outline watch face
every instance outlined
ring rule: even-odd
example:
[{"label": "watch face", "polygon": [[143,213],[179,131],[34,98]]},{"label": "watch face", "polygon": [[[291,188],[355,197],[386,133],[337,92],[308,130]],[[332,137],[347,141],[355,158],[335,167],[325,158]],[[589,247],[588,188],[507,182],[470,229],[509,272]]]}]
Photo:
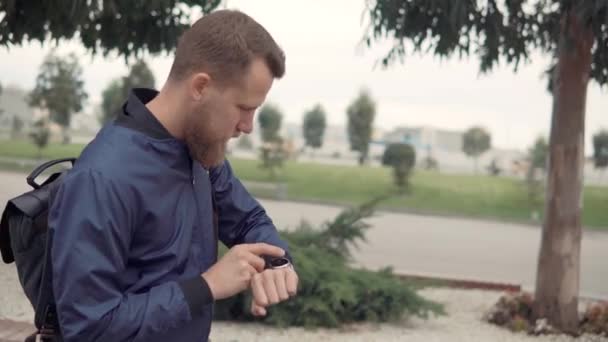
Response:
[{"label": "watch face", "polygon": [[288,266],[290,263],[288,259],[286,258],[275,258],[270,261],[270,266],[273,268],[278,268]]}]

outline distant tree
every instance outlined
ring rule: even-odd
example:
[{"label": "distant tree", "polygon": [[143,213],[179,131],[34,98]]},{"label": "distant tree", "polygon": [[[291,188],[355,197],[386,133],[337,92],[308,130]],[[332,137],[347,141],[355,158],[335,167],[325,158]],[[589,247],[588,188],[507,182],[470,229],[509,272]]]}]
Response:
[{"label": "distant tree", "polygon": [[30,94],[30,105],[47,109],[50,115],[50,119],[61,126],[63,131],[63,143],[69,143],[69,130],[72,114],[82,110],[84,102],[87,98],[87,94],[84,89],[84,83],[82,77],[82,70],[75,55],[71,54],[64,58],[51,53],[45,59],[41,66],[36,81],[36,86]]},{"label": "distant tree", "polygon": [[488,173],[492,176],[497,176],[502,172],[502,168],[499,165],[496,158],[493,158],[491,162],[487,167],[487,169]]},{"label": "distant tree", "polygon": [[[4,110],[2,109],[0,109],[0,119],[3,116]],[[2,84],[0,82],[0,95],[2,94],[3,90]]]},{"label": "distant tree", "polygon": [[23,120],[22,120],[16,115],[14,115],[12,119],[11,136],[12,139],[15,139],[20,138],[24,124]]},{"label": "distant tree", "polygon": [[539,169],[544,172],[546,170],[548,157],[548,143],[544,137],[538,137],[535,142],[533,146],[528,150],[528,157],[530,164],[531,169]]},{"label": "distant tree", "polygon": [[33,128],[29,135],[33,142],[38,148],[38,158],[41,158],[42,154],[42,150],[46,147],[49,141],[50,131],[48,122],[45,118],[41,118],[34,123]]},{"label": "distant tree", "polygon": [[384,152],[382,159],[382,165],[392,167],[393,171],[395,185],[402,191],[409,189],[409,178],[416,161],[416,153],[414,149],[410,144],[402,143],[393,143],[388,145]]},{"label": "distant tree", "polygon": [[553,98],[549,161],[545,208],[544,225],[538,262],[534,309],[534,317],[547,319],[552,326],[567,332],[577,332],[579,321],[577,307],[580,275],[581,207],[584,142],[585,103],[589,80],[595,80],[600,86],[608,82],[608,0],[551,0],[481,1],[375,0],[368,3],[370,25],[365,41],[369,47],[374,42],[384,42],[388,36],[392,41],[390,49],[382,60],[382,64],[387,66],[411,53],[431,53],[442,58],[470,56],[478,56],[481,72],[489,72],[501,62],[512,65],[515,70],[538,51],[552,58],[548,67],[549,83]]},{"label": "distant tree", "polygon": [[276,105],[269,103],[262,107],[258,115],[258,122],[260,126],[261,136],[263,144],[260,148],[260,155],[262,163],[260,167],[269,171],[272,180],[276,180],[278,174],[278,170],[282,167],[287,157],[287,154],[283,145],[283,139],[280,135],[280,131],[283,115],[280,110]]},{"label": "distant tree", "polygon": [[220,4],[222,0],[167,0],[93,1],[73,1],[60,5],[66,7],[59,11],[56,3],[36,0],[20,0],[18,1],[0,1],[0,18],[4,17],[0,22],[0,45],[11,46],[20,45],[32,41],[44,42],[78,39],[87,50],[105,55],[114,52],[125,57],[141,54],[146,51],[153,54],[173,51],[177,44],[178,37],[189,25],[193,8],[202,9],[202,13],[209,13]]},{"label": "distant tree", "polygon": [[527,157],[529,165],[526,175],[526,182],[528,193],[528,199],[530,204],[534,209],[542,204],[542,198],[543,184],[541,180],[536,177],[539,170],[544,174],[545,174],[548,155],[548,145],[545,138],[541,136],[537,138],[534,144],[529,148]]},{"label": "distant tree", "polygon": [[123,78],[123,90],[125,97],[128,95],[132,88],[144,87],[145,88],[155,88],[155,78],[151,70],[147,64],[143,59],[138,59],[131,67],[128,75]]},{"label": "distant tree", "polygon": [[121,79],[113,79],[109,84],[102,92],[102,100],[101,107],[102,111],[101,115],[99,119],[101,124],[104,124],[115,118],[117,111],[127,98],[124,97],[122,83]]},{"label": "distant tree", "polygon": [[282,122],[283,115],[280,110],[276,105],[272,104],[265,104],[260,110],[258,117],[258,122],[260,126],[261,131],[261,135],[262,141],[267,143],[271,142],[275,142],[281,139],[279,134]]},{"label": "distant tree", "polygon": [[320,104],[316,104],[313,108],[309,110],[304,114],[303,125],[303,134],[305,141],[305,145],[311,147],[315,149],[322,147],[324,135],[326,127],[326,114],[323,108]]},{"label": "distant tree", "polygon": [[138,59],[131,67],[129,72],[126,76],[112,80],[104,90],[102,93],[102,115],[100,118],[100,123],[104,124],[116,117],[117,111],[127,99],[132,88],[142,87],[147,88],[155,88],[155,79],[153,74],[143,59]]},{"label": "distant tree", "polygon": [[363,165],[368,158],[369,150],[369,144],[371,140],[373,125],[376,113],[376,105],[367,90],[361,90],[358,96],[347,108],[347,129],[351,151],[359,151],[359,165]]},{"label": "distant tree", "polygon": [[279,171],[283,166],[287,158],[287,151],[283,147],[282,142],[278,141],[274,142],[268,143],[260,147],[260,155],[261,163],[260,167],[268,171],[272,181],[276,181],[279,174]]},{"label": "distant tree", "polygon": [[484,128],[478,127],[472,127],[464,133],[463,138],[463,144],[462,149],[464,153],[468,156],[473,158],[475,163],[475,171],[477,174],[478,166],[478,157],[485,152],[490,149],[491,145],[491,139],[490,135]]},{"label": "distant tree", "polygon": [[608,130],[601,130],[593,136],[593,145],[594,149],[593,156],[594,164],[595,168],[600,169],[604,169],[608,167]]}]

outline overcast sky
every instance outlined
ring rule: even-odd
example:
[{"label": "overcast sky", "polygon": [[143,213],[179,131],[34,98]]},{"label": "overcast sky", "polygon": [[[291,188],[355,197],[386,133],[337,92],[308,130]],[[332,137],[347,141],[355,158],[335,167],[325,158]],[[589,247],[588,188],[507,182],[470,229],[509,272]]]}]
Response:
[{"label": "overcast sky", "polygon": [[[548,136],[549,132],[552,99],[545,90],[546,80],[541,76],[548,63],[548,56],[533,55],[531,62],[514,74],[511,67],[503,65],[489,74],[480,75],[477,58],[443,60],[430,56],[409,56],[403,64],[397,64],[386,70],[373,65],[387,50],[387,43],[379,44],[369,49],[360,47],[359,43],[365,29],[363,18],[364,0],[263,0],[228,0],[226,7],[241,9],[265,26],[287,53],[287,71],[285,77],[275,83],[267,100],[277,103],[283,111],[288,122],[300,123],[305,110],[320,102],[327,111],[329,124],[345,124],[345,109],[362,87],[368,87],[377,104],[376,126],[387,129],[402,125],[413,126],[430,126],[447,129],[463,130],[473,125],[483,125],[491,132],[494,146],[506,148],[527,148],[539,134]],[[0,48],[0,82],[5,85],[15,84],[28,89],[33,87],[38,67],[50,47],[35,43],[20,47]],[[60,44],[59,53],[76,52],[82,59],[86,87],[92,103],[99,102],[102,89],[114,78],[124,75],[127,70],[123,59],[116,57],[105,58],[92,57],[74,41]],[[592,83],[588,88],[586,131],[586,151],[590,153],[591,135],[601,128],[608,128],[608,91]],[[171,64],[171,56],[163,55],[148,58],[159,88],[166,78]]]}]

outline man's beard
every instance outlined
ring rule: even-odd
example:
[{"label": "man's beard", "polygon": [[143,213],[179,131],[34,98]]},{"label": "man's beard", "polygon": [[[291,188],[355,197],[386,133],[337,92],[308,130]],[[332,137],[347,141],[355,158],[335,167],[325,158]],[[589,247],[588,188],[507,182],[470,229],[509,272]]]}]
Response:
[{"label": "man's beard", "polygon": [[225,156],[227,141],[217,137],[217,132],[213,132],[213,128],[208,125],[209,120],[202,120],[200,118],[197,120],[191,120],[190,124],[186,126],[185,140],[192,158],[200,163],[204,167],[208,169],[212,167],[217,166],[223,163]]},{"label": "man's beard", "polygon": [[198,140],[187,139],[186,141],[192,158],[200,163],[204,168],[209,169],[209,168],[221,165],[224,161],[226,148],[226,142],[217,142],[210,144],[205,144],[197,142]]}]

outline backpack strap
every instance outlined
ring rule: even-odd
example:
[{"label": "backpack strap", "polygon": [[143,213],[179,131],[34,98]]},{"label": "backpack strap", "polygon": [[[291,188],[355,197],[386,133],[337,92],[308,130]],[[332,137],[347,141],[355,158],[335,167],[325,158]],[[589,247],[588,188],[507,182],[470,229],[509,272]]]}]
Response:
[{"label": "backpack strap", "polygon": [[35,179],[43,172],[48,168],[54,165],[70,161],[73,166],[77,158],[70,157],[68,158],[62,158],[48,161],[40,165],[36,168],[28,175],[26,179],[27,183],[35,189],[37,189],[50,181],[48,180],[41,184],[36,183]]}]

